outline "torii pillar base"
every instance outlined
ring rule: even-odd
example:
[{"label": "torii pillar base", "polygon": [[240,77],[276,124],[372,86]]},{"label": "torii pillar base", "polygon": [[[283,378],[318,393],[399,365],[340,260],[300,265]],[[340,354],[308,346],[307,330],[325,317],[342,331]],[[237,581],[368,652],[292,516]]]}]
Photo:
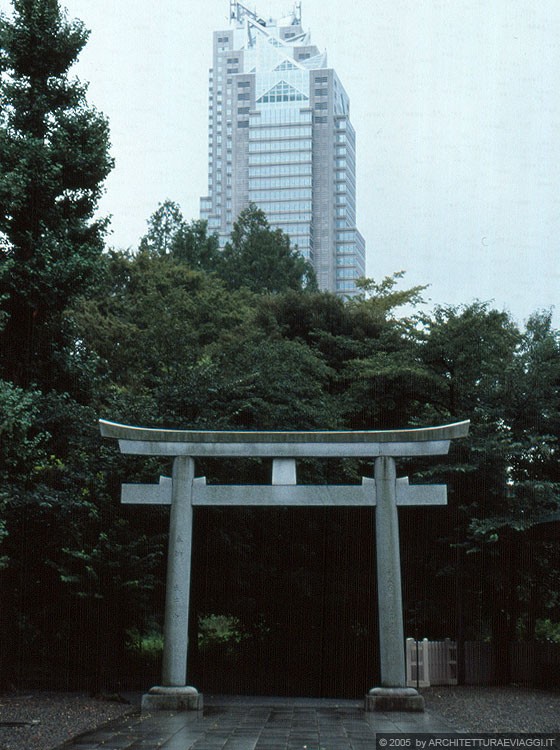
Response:
[{"label": "torii pillar base", "polygon": [[196,688],[190,686],[178,687],[155,686],[150,689],[149,692],[143,695],[141,707],[142,713],[158,711],[203,711],[203,695],[196,690]]},{"label": "torii pillar base", "polygon": [[378,687],[370,690],[365,698],[365,711],[392,712],[396,711],[409,712],[424,712],[424,698],[413,688],[400,687],[396,688]]}]

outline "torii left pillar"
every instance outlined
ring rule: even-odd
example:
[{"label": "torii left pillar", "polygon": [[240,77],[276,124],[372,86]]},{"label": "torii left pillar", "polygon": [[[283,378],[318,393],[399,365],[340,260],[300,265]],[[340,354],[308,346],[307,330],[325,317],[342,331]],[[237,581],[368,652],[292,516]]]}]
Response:
[{"label": "torii left pillar", "polygon": [[162,673],[162,685],[151,688],[149,692],[143,696],[142,710],[203,710],[203,698],[196,688],[185,685],[185,676],[187,672],[187,660],[188,640],[185,636],[188,630],[192,548],[192,490],[194,475],[194,458],[187,456],[176,456],[173,461],[172,498],[170,515],[164,635],[164,647]]},{"label": "torii left pillar", "polygon": [[142,710],[185,710],[200,711],[203,707],[203,697],[195,687],[186,685],[188,641],[189,602],[190,592],[192,548],[192,497],[195,461],[191,456],[178,455],[173,457],[173,472],[171,481],[163,479],[158,487],[148,487],[148,497],[139,501],[171,505],[170,513],[164,629],[164,645],[162,671],[162,684],[151,688],[142,698]]}]

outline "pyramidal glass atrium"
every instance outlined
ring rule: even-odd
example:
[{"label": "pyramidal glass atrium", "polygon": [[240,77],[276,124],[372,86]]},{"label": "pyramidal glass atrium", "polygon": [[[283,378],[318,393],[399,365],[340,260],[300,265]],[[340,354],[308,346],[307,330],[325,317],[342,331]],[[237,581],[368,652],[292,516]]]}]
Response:
[{"label": "pyramidal glass atrium", "polygon": [[365,274],[365,242],[356,226],[355,133],[349,118],[349,99],[334,70],[327,66],[326,54],[318,51],[302,27],[299,7],[287,18],[266,21],[240,3],[231,1],[230,6],[231,28],[213,33],[213,66],[209,74],[209,167],[208,196],[201,199],[201,218],[207,220],[209,231],[218,233],[222,247],[229,238],[236,216],[252,202],[264,211],[271,226],[280,228],[290,236],[291,242],[313,264],[320,289],[351,297],[356,291],[355,280]]}]

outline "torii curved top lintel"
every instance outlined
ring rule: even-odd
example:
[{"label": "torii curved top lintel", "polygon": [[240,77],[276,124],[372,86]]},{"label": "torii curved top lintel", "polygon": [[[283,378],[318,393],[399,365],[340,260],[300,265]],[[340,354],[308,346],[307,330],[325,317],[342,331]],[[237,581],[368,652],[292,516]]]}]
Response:
[{"label": "torii curved top lintel", "polygon": [[[153,448],[158,445],[157,453],[174,454],[178,446],[189,446],[189,454],[209,455],[213,453],[211,446],[215,446],[220,455],[241,455],[240,449],[245,445],[249,455],[278,455],[273,446],[283,446],[284,450],[289,451],[297,446],[304,451],[300,455],[322,455],[320,447],[361,448],[355,455],[366,455],[373,446],[392,444],[405,445],[427,443],[442,443],[468,435],[470,420],[446,425],[410,429],[371,431],[225,431],[199,430],[179,430],[137,427],[119,424],[104,420],[99,420],[102,437],[118,439],[127,448],[125,452],[135,454],[134,443],[147,443]],[[317,449],[308,454],[306,447]],[[297,455],[297,451],[285,455]],[[346,455],[353,455],[354,449]],[[406,452],[400,455],[410,455]],[[148,451],[138,450],[143,453]]]}]

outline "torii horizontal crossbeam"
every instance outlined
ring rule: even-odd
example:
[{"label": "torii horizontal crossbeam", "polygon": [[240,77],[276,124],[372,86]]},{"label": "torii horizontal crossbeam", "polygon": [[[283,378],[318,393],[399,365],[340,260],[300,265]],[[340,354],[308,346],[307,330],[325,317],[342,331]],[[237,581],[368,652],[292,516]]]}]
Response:
[{"label": "torii horizontal crossbeam", "polygon": [[[283,506],[307,507],[350,506],[375,507],[376,503],[376,491],[374,478],[363,478],[359,485],[207,485],[204,477],[199,477],[193,480],[192,491],[192,506],[208,505],[229,506],[256,506],[261,507],[278,505]],[[172,505],[172,482],[171,478],[160,477],[159,484],[122,484],[121,502],[125,504],[158,505]],[[410,485],[406,476],[396,481],[396,502],[397,506],[418,505],[445,505],[447,501],[446,485]]]},{"label": "torii horizontal crossbeam", "polygon": [[121,451],[128,454],[206,457],[355,457],[441,455],[448,453],[451,439],[464,437],[468,434],[469,420],[442,426],[412,429],[373,431],[219,431],[173,430],[127,426],[100,419],[101,434],[105,437],[118,439]]}]

